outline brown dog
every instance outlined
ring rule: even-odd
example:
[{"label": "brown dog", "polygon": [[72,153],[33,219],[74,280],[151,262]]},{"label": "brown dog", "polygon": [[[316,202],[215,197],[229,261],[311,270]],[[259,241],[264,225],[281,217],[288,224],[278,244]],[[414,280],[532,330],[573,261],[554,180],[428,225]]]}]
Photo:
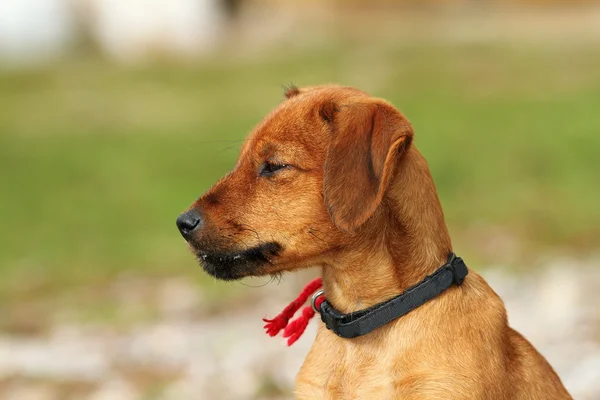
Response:
[{"label": "brown dog", "polygon": [[[287,89],[286,99],[255,129],[243,147],[235,169],[215,185],[178,218],[178,226],[206,272],[220,279],[229,280],[317,266],[321,267],[327,301],[342,313],[361,310],[398,295],[442,266],[452,248],[442,209],[425,159],[412,144],[413,132],[408,120],[390,104],[353,88],[332,86]],[[298,399],[570,399],[557,374],[525,338],[509,327],[503,302],[479,275],[471,270],[461,286],[454,286],[413,311],[365,335],[351,339],[340,338],[321,324],[314,344],[298,376],[295,394]]]}]

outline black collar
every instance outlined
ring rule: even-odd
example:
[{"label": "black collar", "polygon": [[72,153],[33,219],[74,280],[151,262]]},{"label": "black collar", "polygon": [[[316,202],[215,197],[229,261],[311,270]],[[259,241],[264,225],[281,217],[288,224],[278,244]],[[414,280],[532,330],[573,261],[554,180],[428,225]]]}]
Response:
[{"label": "black collar", "polygon": [[322,319],[327,328],[344,338],[352,338],[364,335],[404,315],[437,296],[455,284],[460,286],[468,273],[467,267],[462,259],[450,252],[447,262],[432,274],[396,297],[362,310],[345,314],[340,313],[325,300],[321,304],[319,311]]}]

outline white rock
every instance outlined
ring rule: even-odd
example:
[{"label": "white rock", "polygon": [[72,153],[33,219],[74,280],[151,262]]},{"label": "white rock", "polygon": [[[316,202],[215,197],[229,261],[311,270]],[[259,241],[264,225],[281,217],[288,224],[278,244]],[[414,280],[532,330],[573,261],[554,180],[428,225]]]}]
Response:
[{"label": "white rock", "polygon": [[4,375],[15,374],[30,377],[66,380],[98,381],[103,379],[107,372],[109,366],[107,355],[93,344],[80,336],[75,339],[72,337],[66,340],[58,338],[48,339],[26,339],[12,338],[0,340],[0,370]]},{"label": "white rock", "polygon": [[57,392],[50,385],[44,384],[20,384],[11,386],[3,392],[2,400],[54,400],[58,399]]},{"label": "white rock", "polygon": [[188,280],[180,278],[171,278],[163,282],[158,293],[158,306],[160,310],[167,318],[172,317],[184,317],[193,314],[193,312],[198,310],[200,303],[200,299],[198,287]]},{"label": "white rock", "polygon": [[120,345],[119,358],[121,362],[129,363],[135,365],[148,365],[160,370],[165,369],[178,369],[189,362],[190,356],[190,340],[188,324],[182,323],[160,323],[136,329],[129,337],[123,339]]},{"label": "white rock", "polygon": [[0,5],[0,61],[6,61],[18,63],[29,63],[42,61],[55,57],[65,51],[75,38],[75,26],[73,14],[66,1],[62,0],[1,0]]},{"label": "white rock", "polygon": [[134,386],[127,382],[122,380],[111,380],[106,383],[98,390],[89,396],[87,400],[136,400],[140,399],[140,393]]},{"label": "white rock", "polygon": [[140,60],[151,54],[166,54],[188,56],[213,48],[220,33],[223,16],[216,0],[109,0],[89,0],[90,6],[92,29],[102,48],[111,56],[119,60],[130,62]]},{"label": "white rock", "polygon": [[600,396],[600,351],[595,354],[581,359],[579,362],[571,372],[565,375],[564,382],[568,390],[570,391],[574,398],[582,400],[597,400]]}]

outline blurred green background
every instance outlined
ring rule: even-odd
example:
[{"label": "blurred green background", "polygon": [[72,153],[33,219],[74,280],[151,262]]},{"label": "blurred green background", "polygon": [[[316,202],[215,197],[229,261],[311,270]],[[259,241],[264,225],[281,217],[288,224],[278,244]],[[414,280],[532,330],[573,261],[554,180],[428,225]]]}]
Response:
[{"label": "blurred green background", "polygon": [[[200,275],[173,223],[177,215],[233,166],[241,141],[259,120],[282,99],[282,84],[312,85],[330,81],[358,87],[365,81],[377,81],[372,94],[390,100],[409,117],[416,130],[416,144],[428,159],[452,233],[461,251],[488,262],[506,255],[487,252],[471,233],[502,232],[527,243],[527,250],[541,251],[545,248],[593,249],[600,233],[599,183],[600,161],[600,47],[559,50],[501,45],[422,46],[384,46],[353,42],[311,51],[285,49],[257,60],[236,60],[229,56],[197,65],[167,63],[133,68],[112,65],[93,58],[73,60],[31,71],[4,71],[0,76],[0,179],[2,183],[0,236],[1,296],[13,296],[48,286],[75,285],[104,280],[125,268],[143,273]],[[522,258],[510,258],[514,263],[528,263],[527,251]]]},{"label": "blurred green background", "polygon": [[[600,48],[598,38],[581,33],[562,35],[555,26],[582,26],[588,11],[581,9],[563,21],[564,11],[481,9],[472,5],[439,13],[433,9],[384,7],[378,10],[356,4],[348,10],[333,1],[324,17],[320,6],[292,8],[292,29],[270,33],[269,46],[246,39],[252,30],[234,23],[218,47],[196,58],[156,54],[140,62],[114,62],[87,35],[66,55],[48,62],[23,67],[5,66],[0,69],[0,307],[0,331],[10,334],[40,334],[58,321],[107,323],[123,329],[161,317],[151,305],[123,314],[121,300],[110,290],[115,281],[132,275],[155,283],[174,276],[191,280],[203,296],[210,313],[220,313],[222,299],[231,297],[234,307],[249,291],[241,284],[217,283],[205,276],[188,251],[175,226],[175,217],[234,165],[243,138],[282,98],[282,86],[291,83],[299,86],[332,83],[355,86],[392,102],[410,119],[416,131],[416,144],[429,161],[457,252],[477,269],[500,264],[518,271],[532,268],[547,254],[567,254],[584,259],[600,249]],[[469,25],[468,40],[451,38],[451,33],[462,32]],[[69,315],[56,314],[66,308]]]}]

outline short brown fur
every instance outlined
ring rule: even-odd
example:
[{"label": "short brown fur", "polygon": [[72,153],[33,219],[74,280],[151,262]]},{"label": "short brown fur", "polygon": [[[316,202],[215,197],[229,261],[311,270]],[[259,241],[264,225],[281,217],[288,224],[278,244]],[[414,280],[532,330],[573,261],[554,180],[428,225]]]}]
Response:
[{"label": "short brown fur", "polygon": [[[433,272],[443,264],[452,247],[441,206],[426,161],[412,143],[413,131],[407,119],[390,104],[356,89],[336,86],[287,88],[286,98],[252,133],[243,147],[236,168],[192,205],[204,216],[203,226],[189,241],[200,262],[211,274],[224,279],[235,279],[250,275],[263,275],[315,266],[321,267],[326,297],[342,313],[359,310],[395,296]],[[571,399],[559,378],[547,362],[526,339],[508,326],[506,313],[502,300],[475,271],[471,270],[462,286],[452,288],[401,318],[364,336],[352,339],[339,338],[320,324],[315,342],[297,378],[295,393],[297,399],[524,399]],[[265,162],[282,167],[272,174],[265,173]],[[215,259],[238,260],[220,264]]]}]

